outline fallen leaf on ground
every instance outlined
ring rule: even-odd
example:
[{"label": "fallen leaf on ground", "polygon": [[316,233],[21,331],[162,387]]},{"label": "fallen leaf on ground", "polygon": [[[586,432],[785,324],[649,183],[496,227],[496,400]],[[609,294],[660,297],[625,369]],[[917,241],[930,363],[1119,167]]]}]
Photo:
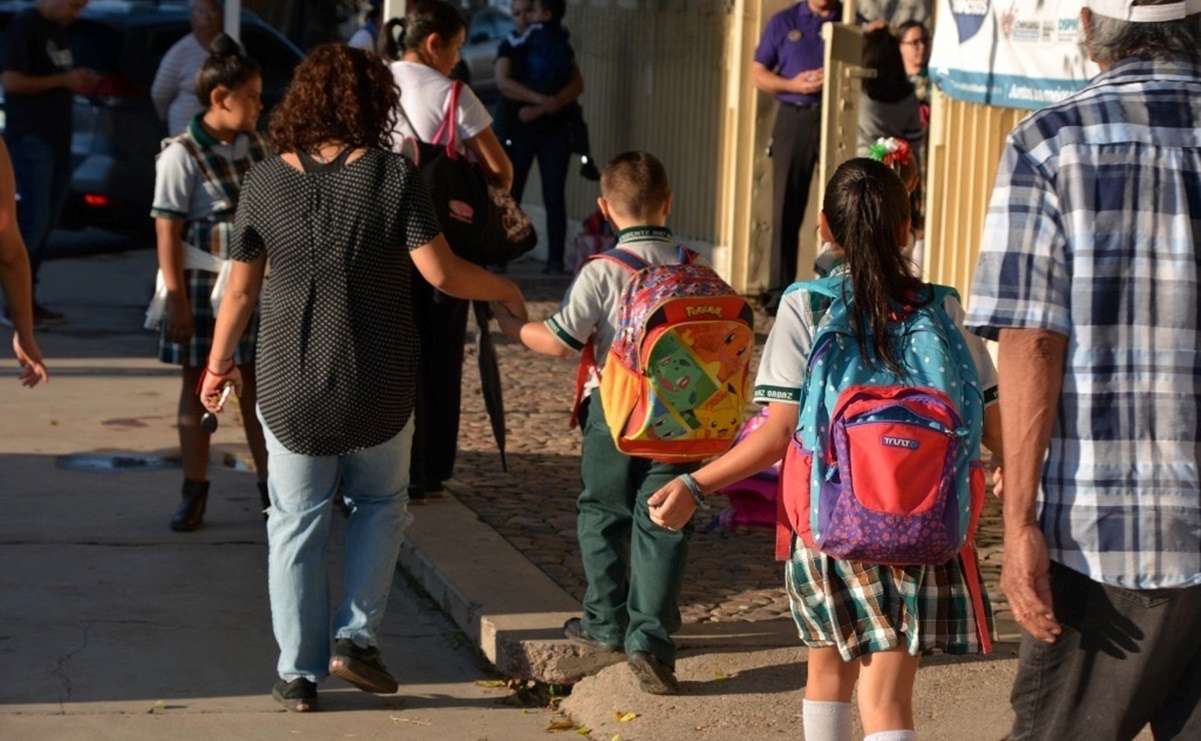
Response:
[{"label": "fallen leaf on ground", "polygon": [[432,726],[432,722],[430,721],[415,719],[393,716],[389,716],[394,724],[408,723],[425,726]]},{"label": "fallen leaf on ground", "polygon": [[715,670],[714,677],[715,680],[726,680],[731,678],[724,670],[720,669]]},{"label": "fallen leaf on ground", "polygon": [[639,713],[635,712],[629,712],[623,713],[620,711],[614,711],[614,718],[619,722],[629,722],[639,717]]},{"label": "fallen leaf on ground", "polygon": [[560,719],[556,720],[552,720],[546,729],[547,732],[557,732],[573,730],[575,729],[575,725],[572,721],[565,719]]},{"label": "fallen leaf on ground", "polygon": [[480,687],[492,689],[500,689],[509,687],[507,681],[502,679],[481,679],[475,681],[475,684]]}]

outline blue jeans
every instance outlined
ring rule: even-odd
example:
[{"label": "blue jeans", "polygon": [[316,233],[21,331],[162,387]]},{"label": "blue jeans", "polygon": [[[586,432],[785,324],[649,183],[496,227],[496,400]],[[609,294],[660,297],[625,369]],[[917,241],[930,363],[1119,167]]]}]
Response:
[{"label": "blue jeans", "polygon": [[27,134],[8,142],[15,175],[17,191],[20,197],[17,206],[18,226],[29,254],[32,277],[35,285],[51,232],[57,224],[69,193],[72,172],[70,146],[58,147],[48,140],[39,136]]},{"label": "blue jeans", "polygon": [[274,634],[280,649],[278,675],[287,682],[301,676],[317,683],[328,675],[331,644],[331,601],[325,551],[335,493],[341,491],[352,506],[346,539],[344,594],[333,617],[332,634],[335,639],[348,638],[361,646],[373,646],[385,611],[401,545],[411,517],[407,511],[410,449],[414,426],[411,418],[397,436],[378,446],[341,455],[314,457],[291,452],[276,438],[259,411],[270,461],[268,484],[271,506],[267,523],[269,550],[269,591]]}]

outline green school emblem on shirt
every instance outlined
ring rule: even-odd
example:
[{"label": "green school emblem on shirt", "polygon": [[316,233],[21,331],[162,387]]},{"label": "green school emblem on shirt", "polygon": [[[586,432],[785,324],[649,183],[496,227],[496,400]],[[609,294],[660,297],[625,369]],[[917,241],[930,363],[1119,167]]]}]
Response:
[{"label": "green school emblem on shirt", "polygon": [[797,42],[801,40],[803,36],[803,32],[798,29],[794,29],[789,32],[787,37],[790,42]]}]

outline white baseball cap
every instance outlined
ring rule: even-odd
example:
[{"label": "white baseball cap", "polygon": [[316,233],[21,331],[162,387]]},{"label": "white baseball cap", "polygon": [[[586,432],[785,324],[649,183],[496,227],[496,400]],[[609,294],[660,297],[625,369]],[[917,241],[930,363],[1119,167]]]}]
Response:
[{"label": "white baseball cap", "polygon": [[1134,6],[1131,0],[1086,0],[1085,5],[1092,11],[1100,15],[1129,22],[1162,22],[1182,19],[1193,14],[1201,13],[1201,0],[1181,0],[1172,3]]}]

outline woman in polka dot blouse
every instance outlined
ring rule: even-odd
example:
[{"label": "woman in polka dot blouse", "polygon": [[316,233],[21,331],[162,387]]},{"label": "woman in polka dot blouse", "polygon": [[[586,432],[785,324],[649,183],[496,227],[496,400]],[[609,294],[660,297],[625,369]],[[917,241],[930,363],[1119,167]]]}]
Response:
[{"label": "woman in polka dot blouse", "polygon": [[[290,90],[271,118],[271,132],[279,155],[257,165],[246,175],[230,253],[235,262],[221,309],[201,391],[206,408],[219,413],[222,389],[230,383],[240,393],[242,377],[227,359],[264,289],[258,352],[259,406],[270,453],[269,586],[275,636],[281,651],[274,697],[290,711],[316,710],[316,684],[331,673],[368,692],[392,693],[398,684],[381,662],[376,643],[397,555],[409,517],[406,507],[418,354],[410,285],[413,269],[441,291],[460,298],[497,302],[525,315],[521,290],[512,282],[454,256],[444,239],[421,176],[409,160],[390,151],[398,93],[388,68],[374,55],[339,44],[315,48],[298,68]],[[328,580],[323,552],[333,499],[339,489],[351,505],[346,551],[346,589],[331,620]]]}]

